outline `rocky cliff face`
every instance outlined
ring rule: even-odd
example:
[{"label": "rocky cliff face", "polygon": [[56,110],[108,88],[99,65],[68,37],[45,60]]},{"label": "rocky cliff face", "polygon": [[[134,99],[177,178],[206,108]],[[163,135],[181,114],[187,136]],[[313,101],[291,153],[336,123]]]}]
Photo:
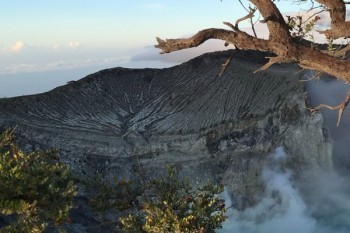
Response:
[{"label": "rocky cliff face", "polygon": [[[23,148],[28,150],[52,147],[58,148],[63,159],[72,166],[75,171],[83,175],[90,176],[96,172],[102,172],[106,175],[137,179],[159,173],[167,163],[178,166],[183,175],[195,177],[199,179],[221,179],[236,197],[240,197],[242,208],[253,202],[256,195],[262,188],[259,175],[269,153],[278,146],[283,146],[290,156],[288,166],[298,173],[302,170],[314,168],[331,168],[331,144],[327,142],[321,114],[310,116],[305,106],[306,96],[303,83],[298,81],[298,74],[293,66],[275,66],[267,71],[252,74],[265,61],[264,54],[252,52],[236,52],[231,51],[206,54],[181,65],[166,69],[134,69],[116,68],[100,71],[73,83],[68,84],[43,94],[0,100],[0,128],[17,126],[16,132]],[[230,66],[222,77],[218,76],[221,66],[232,53],[233,57]]]}]

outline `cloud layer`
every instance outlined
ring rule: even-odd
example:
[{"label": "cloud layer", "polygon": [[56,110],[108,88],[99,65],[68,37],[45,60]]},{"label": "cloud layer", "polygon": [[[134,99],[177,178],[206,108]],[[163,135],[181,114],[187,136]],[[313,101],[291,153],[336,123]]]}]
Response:
[{"label": "cloud layer", "polygon": [[24,47],[24,43],[22,41],[18,41],[13,45],[11,46],[10,50],[13,52],[20,52]]},{"label": "cloud layer", "polygon": [[[22,40],[18,40],[11,45],[0,45],[0,74],[11,73],[47,71],[49,70],[77,68],[91,65],[108,64],[112,66],[140,67],[153,67],[160,68],[179,64],[206,52],[222,50],[234,47],[232,46],[224,47],[223,41],[213,40],[208,41],[197,48],[187,49],[169,54],[159,55],[160,51],[152,46],[131,49],[127,52],[121,48],[116,48],[111,45],[106,49],[92,49],[87,45],[83,45],[80,41],[72,40],[64,42],[57,42],[47,46],[39,46],[31,45]],[[329,13],[322,12],[320,19],[317,24],[316,29],[326,29],[330,24]],[[258,23],[254,26],[258,36],[262,38],[267,39],[269,35],[266,24]],[[324,43],[327,42],[324,36],[314,30],[311,32],[316,42]],[[144,7],[155,9],[162,9],[164,6],[156,2],[144,5]],[[315,12],[303,12],[298,14],[302,15],[305,20]],[[241,30],[243,30],[253,35],[252,28],[246,28]],[[295,16],[298,13],[290,13],[289,15]],[[186,35],[178,37],[188,37],[192,35]],[[350,11],[348,11],[348,16],[350,15]]]},{"label": "cloud layer", "polygon": [[133,52],[116,48],[100,49],[91,49],[87,48],[77,41],[72,41],[65,43],[56,43],[50,46],[37,46],[24,43],[26,42],[18,41],[10,46],[0,46],[0,74],[9,74],[29,72],[40,72],[54,70],[59,70],[77,68],[92,66],[99,66],[104,65],[109,67],[120,66],[128,62],[131,58],[127,55]]}]

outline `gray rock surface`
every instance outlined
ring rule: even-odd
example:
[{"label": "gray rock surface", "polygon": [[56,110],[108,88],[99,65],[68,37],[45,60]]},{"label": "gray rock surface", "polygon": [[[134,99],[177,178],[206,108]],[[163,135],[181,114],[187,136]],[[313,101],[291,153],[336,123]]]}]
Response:
[{"label": "gray rock surface", "polygon": [[[121,178],[141,179],[162,173],[166,164],[176,165],[183,176],[190,176],[201,181],[208,179],[221,179],[232,193],[238,208],[244,208],[252,204],[263,189],[259,175],[268,155],[278,146],[283,146],[289,156],[287,165],[297,173],[306,169],[328,169],[332,166],[331,157],[331,144],[326,137],[321,114],[310,115],[306,108],[307,96],[302,82],[298,81],[300,73],[294,65],[283,65],[275,66],[266,71],[253,74],[265,61],[266,54],[251,52],[226,51],[206,54],[181,65],[165,69],[134,69],[116,68],[100,71],[75,82],[42,94],[0,100],[0,128],[17,126],[16,132],[23,148],[29,150],[40,148],[59,148],[62,159],[71,165],[74,171],[84,176],[90,177],[98,171],[107,176],[117,176]],[[233,54],[233,59],[224,75],[219,77],[221,65]]]}]

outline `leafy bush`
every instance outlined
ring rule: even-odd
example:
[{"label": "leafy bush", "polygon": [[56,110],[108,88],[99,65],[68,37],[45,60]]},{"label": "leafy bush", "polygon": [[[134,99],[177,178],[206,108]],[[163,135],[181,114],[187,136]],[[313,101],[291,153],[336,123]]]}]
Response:
[{"label": "leafy bush", "polygon": [[188,181],[183,180],[179,180],[176,175],[175,169],[169,168],[166,178],[156,179],[152,181],[148,191],[152,194],[144,200],[142,211],[141,213],[133,214],[120,218],[120,222],[124,231],[128,233],[144,232],[151,233],[214,233],[216,229],[221,227],[221,224],[226,220],[224,201],[216,196],[223,191],[223,185],[213,185],[209,183],[198,189],[193,189]]},{"label": "leafy bush", "polygon": [[12,133],[7,129],[0,137],[0,214],[4,217],[12,220],[9,224],[0,229],[1,233],[21,232],[26,233],[35,232],[43,232],[46,228],[49,221],[53,221],[57,225],[58,225],[68,220],[68,213],[72,206],[73,199],[76,194],[75,184],[72,180],[67,166],[59,162],[57,151],[53,150],[41,151],[26,153],[18,148],[14,142]]},{"label": "leafy bush", "polygon": [[101,175],[97,175],[95,179],[90,180],[84,183],[89,197],[89,203],[92,209],[98,213],[101,214],[106,211],[110,210],[117,211],[121,211],[129,209],[133,207],[133,202],[136,197],[141,194],[140,190],[136,189],[132,181],[128,180],[119,180],[115,179],[114,182],[110,182],[104,179],[103,179]]}]

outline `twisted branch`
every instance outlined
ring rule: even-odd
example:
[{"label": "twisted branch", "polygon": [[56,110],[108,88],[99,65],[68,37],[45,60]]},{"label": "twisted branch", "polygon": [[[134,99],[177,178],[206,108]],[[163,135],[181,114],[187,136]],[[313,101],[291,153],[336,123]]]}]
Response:
[{"label": "twisted branch", "polygon": [[[225,45],[232,44],[238,49],[249,50],[267,51],[276,55],[276,57],[270,57],[270,61],[255,72],[267,69],[274,64],[279,63],[298,63],[302,68],[327,73],[332,76],[347,83],[350,83],[350,60],[339,59],[340,54],[343,56],[350,51],[349,45],[335,52],[325,52],[311,46],[303,40],[295,40],[290,33],[290,29],[280,12],[272,0],[249,0],[259,11],[263,18],[263,22],[266,23],[269,31],[269,39],[265,40],[251,36],[245,32],[239,30],[238,26],[239,22],[252,17],[254,13],[250,12],[247,16],[237,20],[235,26],[228,22],[224,22],[231,30],[211,28],[200,31],[190,38],[170,39],[163,40],[157,37],[158,44],[154,47],[161,49],[161,53],[166,53],[199,46],[207,40],[212,39],[219,39],[225,41]],[[345,21],[346,6],[347,2],[340,0],[316,0],[323,5],[331,12],[332,24],[332,28],[323,32],[330,38],[350,37],[350,23]],[[343,112],[349,101],[349,97],[343,101],[341,105],[334,107],[326,105],[321,105],[313,110],[314,111],[324,108],[339,110],[338,125]],[[229,61],[223,65],[221,75],[226,71]]]},{"label": "twisted branch", "polygon": [[315,0],[326,7],[330,13],[331,21],[331,29],[326,30],[322,32],[328,38],[336,39],[341,38],[345,38],[350,37],[350,22],[346,22],[346,5],[349,2],[345,2],[341,0]]},{"label": "twisted branch", "polygon": [[337,125],[338,128],[341,119],[343,115],[344,111],[348,105],[350,100],[350,90],[348,94],[346,97],[341,104],[340,104],[336,106],[331,106],[323,104],[321,104],[315,108],[308,108],[308,109],[311,113],[312,114],[318,111],[323,108],[326,108],[332,110],[338,110],[338,114]]}]

